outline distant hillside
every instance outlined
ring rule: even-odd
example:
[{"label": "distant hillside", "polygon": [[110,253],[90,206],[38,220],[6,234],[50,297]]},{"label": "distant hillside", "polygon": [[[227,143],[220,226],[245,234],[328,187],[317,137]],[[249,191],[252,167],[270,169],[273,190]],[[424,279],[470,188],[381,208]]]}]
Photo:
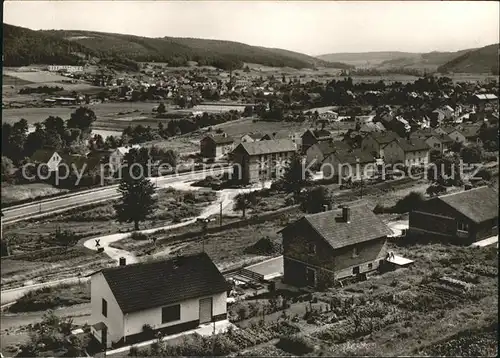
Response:
[{"label": "distant hillside", "polygon": [[452,72],[455,73],[488,73],[499,74],[499,44],[494,44],[467,52],[453,59],[439,67],[438,71],[442,73]]},{"label": "distant hillside", "polygon": [[317,66],[318,59],[314,57],[283,50],[271,49],[247,45],[242,43],[227,41],[190,38],[177,38],[171,37],[151,38],[119,34],[84,31],[51,30],[43,32],[82,45],[104,56],[113,57],[123,57],[140,62],[167,62],[173,66],[183,65],[188,61],[194,61],[201,65],[212,65],[223,68],[228,66],[235,67],[241,66],[244,62],[261,64],[266,66],[302,68]]},{"label": "distant hillside", "polygon": [[349,53],[339,53],[325,54],[316,57],[322,60],[332,62],[340,62],[359,67],[375,67],[384,62],[401,58],[407,58],[416,57],[420,55],[418,53],[414,53],[391,51],[382,51],[378,52],[371,52]]},{"label": "distant hillside", "polygon": [[326,67],[342,69],[350,69],[355,66],[342,62],[328,61],[317,58],[300,53],[292,51],[281,49],[275,48],[271,48],[259,47],[261,48],[275,53],[281,55],[297,59],[297,60],[309,62],[313,63],[314,66],[321,67]]},{"label": "distant hillside", "polygon": [[372,68],[380,70],[396,69],[411,69],[437,71],[439,67],[454,59],[476,49],[467,49],[455,52],[437,52],[437,51],[426,53],[390,52],[391,51],[381,52],[351,53],[344,53],[330,54],[318,56],[320,59],[332,61],[339,61],[353,65],[359,68]]},{"label": "distant hillside", "polygon": [[94,55],[93,51],[82,45],[68,41],[43,33],[25,28],[3,24],[3,46],[4,66],[22,66],[32,64],[76,64],[81,61],[81,55]]}]

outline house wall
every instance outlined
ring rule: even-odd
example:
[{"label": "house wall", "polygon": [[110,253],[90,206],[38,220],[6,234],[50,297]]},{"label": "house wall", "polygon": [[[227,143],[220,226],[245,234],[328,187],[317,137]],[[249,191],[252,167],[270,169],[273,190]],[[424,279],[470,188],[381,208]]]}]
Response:
[{"label": "house wall", "polygon": [[324,156],[317,143],[308,148],[306,152],[306,164],[312,163],[314,161],[319,164],[324,160]]},{"label": "house wall", "polygon": [[[92,324],[100,322],[104,322],[108,328],[107,342],[109,348],[112,343],[117,342],[123,337],[124,331],[124,316],[107,282],[102,273],[96,273],[91,278],[91,320]],[[103,297],[107,302],[107,317],[102,316],[102,301]],[[96,334],[96,339],[101,343],[101,338],[100,334]]]},{"label": "house wall", "polygon": [[[381,260],[385,259],[387,252],[385,237],[359,244],[346,247],[341,249],[335,250],[325,241],[311,230],[305,230],[299,228],[295,228],[283,232],[284,282],[299,287],[310,286],[306,278],[306,271],[308,267],[316,272],[316,279],[315,286],[320,288],[325,287],[332,286],[336,280],[353,275],[352,269],[356,266],[360,268],[360,273],[364,273],[378,268]],[[309,244],[317,245],[315,253],[309,253]],[[353,257],[353,249],[355,246],[358,250],[358,256]]]},{"label": "house wall", "polygon": [[[409,219],[409,231],[411,234],[428,235],[437,235],[452,241],[453,242],[474,242],[498,234],[498,217],[478,224],[473,222],[469,219],[446,205],[436,198],[428,201],[423,204],[417,209],[410,212]],[[467,223],[469,227],[468,232],[458,232],[458,222]]]},{"label": "house wall", "polygon": [[208,138],[203,138],[200,142],[200,153],[202,157],[207,158],[214,158],[217,156],[215,143],[212,139],[207,137]]},{"label": "house wall", "polygon": [[109,161],[109,163],[114,170],[117,170],[121,165],[123,160],[123,156],[120,152],[116,150],[110,154]]},{"label": "house wall", "polygon": [[390,163],[392,164],[400,162],[404,162],[405,156],[405,154],[403,150],[397,142],[398,141],[392,141],[392,142],[384,146],[380,151],[381,156],[383,159],[385,163]]},{"label": "house wall", "polygon": [[[334,257],[336,270],[335,277],[337,280],[354,275],[353,270],[354,268],[358,267],[360,273],[366,273],[378,269],[381,263],[387,257],[387,246],[385,237],[381,237],[381,238],[335,250]],[[357,250],[357,256],[353,256],[353,251],[355,247]]]},{"label": "house wall", "polygon": [[448,134],[450,138],[451,138],[455,141],[459,142],[463,144],[465,144],[467,141],[466,137],[458,131],[454,131]]},{"label": "house wall", "polygon": [[240,151],[236,152],[233,152],[233,163],[240,167],[242,172],[241,181],[245,183],[256,183],[265,180],[269,180],[279,178],[284,174],[285,168],[285,163],[290,160],[294,152],[284,152],[260,155],[249,156],[246,152]]},{"label": "house wall", "polygon": [[430,151],[427,150],[423,151],[418,151],[406,152],[405,155],[405,166],[418,165],[427,165],[429,161],[429,152]]},{"label": "house wall", "polygon": [[62,160],[61,156],[56,152],[55,151],[47,163],[47,168],[48,166],[49,171],[55,171],[61,162]]},{"label": "house wall", "polygon": [[131,313],[125,315],[124,324],[125,337],[136,335],[142,333],[144,324],[148,324],[155,330],[176,326],[192,327],[196,328],[199,324],[199,300],[208,297],[212,297],[212,317],[226,315],[227,311],[227,291],[209,296],[205,296],[187,300],[180,303],[180,320],[162,324],[162,307],[158,307]]},{"label": "house wall", "polygon": [[302,150],[304,153],[313,145],[317,143],[317,140],[310,131],[306,131],[302,136],[302,141],[301,146]]},{"label": "house wall", "polygon": [[432,150],[438,150],[442,153],[444,148],[442,142],[435,137],[433,136],[429,136],[425,141],[429,146]]},{"label": "house wall", "polygon": [[233,144],[217,144],[219,145],[215,145],[215,155],[216,157],[220,157],[226,154],[231,152],[233,149]]},{"label": "house wall", "polygon": [[[301,287],[307,286],[306,275],[306,267],[316,270],[316,282],[315,286],[329,286],[334,284],[334,260],[332,259],[333,251],[330,245],[311,230],[306,230],[299,228],[294,228],[293,230],[283,231],[284,280],[285,283]],[[314,244],[316,248],[314,253],[309,253],[309,244]]]},{"label": "house wall", "polygon": [[379,143],[370,135],[369,135],[362,139],[361,146],[362,150],[375,153],[378,157],[382,157],[383,156],[383,152],[381,152],[381,149]]}]

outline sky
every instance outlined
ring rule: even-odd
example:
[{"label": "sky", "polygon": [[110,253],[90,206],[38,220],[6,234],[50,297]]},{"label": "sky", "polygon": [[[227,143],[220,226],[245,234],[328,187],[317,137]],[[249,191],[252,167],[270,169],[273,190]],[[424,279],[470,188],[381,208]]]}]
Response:
[{"label": "sky", "polygon": [[4,2],[4,23],[35,29],[59,29],[88,30],[129,34],[150,37],[191,37],[237,41],[252,45],[281,48],[311,55],[342,52],[391,51],[417,52],[450,51],[480,47],[499,42],[499,1],[364,1],[202,1],[30,1],[10,0]]}]

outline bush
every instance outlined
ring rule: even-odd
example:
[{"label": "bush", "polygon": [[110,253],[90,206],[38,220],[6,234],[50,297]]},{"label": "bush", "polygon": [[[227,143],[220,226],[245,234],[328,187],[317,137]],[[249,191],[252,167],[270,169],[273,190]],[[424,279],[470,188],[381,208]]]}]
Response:
[{"label": "bush", "polygon": [[410,192],[408,195],[398,201],[393,208],[394,212],[397,213],[405,213],[410,211],[417,207],[420,203],[424,201],[423,195],[417,192]]},{"label": "bush", "polygon": [[133,240],[139,241],[143,241],[148,239],[148,236],[145,234],[135,231],[129,237]]},{"label": "bush", "polygon": [[276,347],[281,349],[289,353],[296,355],[302,355],[310,353],[314,351],[314,346],[310,340],[300,335],[294,334],[295,335],[281,337],[279,341],[276,345]]}]

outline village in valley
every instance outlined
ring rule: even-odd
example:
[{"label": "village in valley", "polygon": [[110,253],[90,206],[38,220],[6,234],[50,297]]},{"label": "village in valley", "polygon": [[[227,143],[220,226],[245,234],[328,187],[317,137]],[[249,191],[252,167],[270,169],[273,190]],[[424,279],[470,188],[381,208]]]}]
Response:
[{"label": "village in valley", "polygon": [[[143,37],[85,30],[35,30],[5,19],[2,88],[1,357],[156,356],[497,356],[498,308],[499,44],[453,52],[401,53],[394,52],[334,53],[315,57],[291,51],[233,42],[182,37]],[[202,25],[198,37],[205,37]]]}]

